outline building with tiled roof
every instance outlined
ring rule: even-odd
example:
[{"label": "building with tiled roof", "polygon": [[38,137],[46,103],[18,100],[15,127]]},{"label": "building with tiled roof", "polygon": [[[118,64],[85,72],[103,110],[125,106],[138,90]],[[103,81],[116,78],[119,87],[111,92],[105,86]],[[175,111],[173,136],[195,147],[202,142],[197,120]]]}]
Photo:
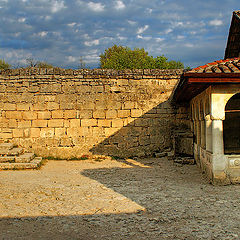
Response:
[{"label": "building with tiled roof", "polygon": [[225,52],[225,59],[229,58],[238,57],[240,56],[240,11],[234,11],[230,28],[229,33],[227,45]]},{"label": "building with tiled roof", "polygon": [[194,157],[197,163],[203,171],[213,183],[222,183],[224,184],[240,182],[240,11],[235,11],[233,14],[224,60],[218,60],[193,69],[184,73],[174,93],[174,98],[177,104],[184,104],[189,107],[192,123],[192,130],[194,134]]}]

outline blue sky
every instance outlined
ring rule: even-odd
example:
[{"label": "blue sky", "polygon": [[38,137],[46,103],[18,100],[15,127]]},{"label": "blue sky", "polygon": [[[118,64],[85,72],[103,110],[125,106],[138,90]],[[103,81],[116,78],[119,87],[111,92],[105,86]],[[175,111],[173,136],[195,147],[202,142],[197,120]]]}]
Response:
[{"label": "blue sky", "polygon": [[99,56],[107,48],[115,44],[124,46],[144,48],[151,55],[155,57],[163,54],[171,60],[180,60],[187,66],[194,67],[223,58],[233,10],[240,10],[239,0],[155,0],[47,0],[0,0],[0,59],[4,59],[15,67],[24,66],[27,58],[48,62],[60,67],[71,68],[78,68],[80,56],[89,68],[99,67]]}]

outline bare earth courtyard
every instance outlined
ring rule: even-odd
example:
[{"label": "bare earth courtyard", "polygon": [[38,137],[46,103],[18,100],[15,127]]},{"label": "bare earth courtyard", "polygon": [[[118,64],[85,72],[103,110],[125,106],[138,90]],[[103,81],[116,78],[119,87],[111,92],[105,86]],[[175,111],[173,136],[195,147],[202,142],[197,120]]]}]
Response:
[{"label": "bare earth courtyard", "polygon": [[165,158],[147,158],[145,159],[128,160],[95,159],[79,161],[49,161],[39,170],[17,171],[0,171],[0,239],[81,239],[85,240],[100,239],[200,239],[240,239],[240,185],[222,186],[212,186],[206,181],[196,165],[181,165]]}]

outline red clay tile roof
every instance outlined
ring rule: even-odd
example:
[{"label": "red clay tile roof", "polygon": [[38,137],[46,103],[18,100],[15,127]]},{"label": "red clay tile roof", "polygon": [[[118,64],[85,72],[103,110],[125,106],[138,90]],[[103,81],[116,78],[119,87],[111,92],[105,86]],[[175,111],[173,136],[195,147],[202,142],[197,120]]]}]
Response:
[{"label": "red clay tile roof", "polygon": [[224,60],[220,60],[212,62],[202,66],[200,66],[189,71],[186,73],[240,73],[240,57],[236,57],[238,58],[232,58]]}]

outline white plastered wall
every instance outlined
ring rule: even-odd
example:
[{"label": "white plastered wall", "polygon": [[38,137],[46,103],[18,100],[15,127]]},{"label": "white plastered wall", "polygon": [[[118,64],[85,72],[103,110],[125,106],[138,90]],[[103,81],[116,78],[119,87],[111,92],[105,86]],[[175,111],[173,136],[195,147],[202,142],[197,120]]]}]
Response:
[{"label": "white plastered wall", "polygon": [[221,183],[226,184],[232,182],[240,182],[240,166],[235,166],[233,162],[240,163],[235,159],[240,159],[240,156],[236,155],[232,156],[226,155],[224,153],[223,130],[223,122],[225,118],[225,107],[229,99],[235,94],[240,92],[240,84],[222,84],[220,85],[215,85],[211,86],[191,100],[192,117],[194,129],[194,156],[197,163],[203,171],[213,183]]}]

